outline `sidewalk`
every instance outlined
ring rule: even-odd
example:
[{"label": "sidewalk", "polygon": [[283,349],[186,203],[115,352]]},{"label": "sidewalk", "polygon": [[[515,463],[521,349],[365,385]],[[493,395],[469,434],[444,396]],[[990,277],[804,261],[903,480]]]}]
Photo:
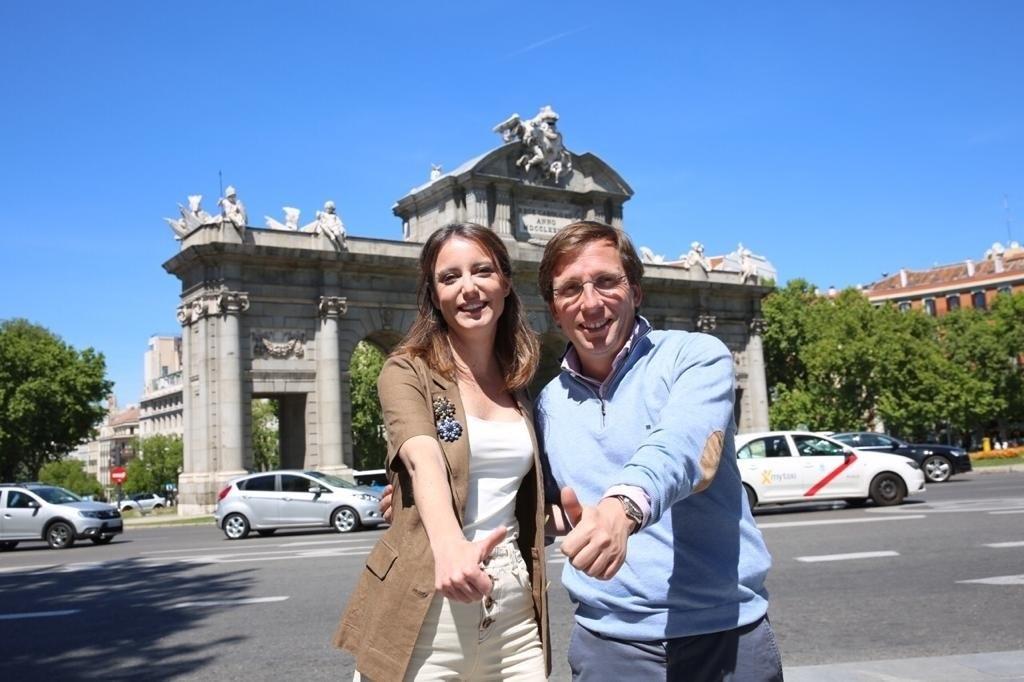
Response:
[{"label": "sidewalk", "polygon": [[914,658],[808,666],[786,667],[784,671],[786,682],[959,682],[1024,681],[1024,650],[937,657]]},{"label": "sidewalk", "polygon": [[212,525],[214,523],[212,514],[208,514],[181,516],[167,513],[157,514],[150,512],[143,516],[123,518],[123,526],[127,528],[142,526],[146,527],[190,525],[208,523]]}]

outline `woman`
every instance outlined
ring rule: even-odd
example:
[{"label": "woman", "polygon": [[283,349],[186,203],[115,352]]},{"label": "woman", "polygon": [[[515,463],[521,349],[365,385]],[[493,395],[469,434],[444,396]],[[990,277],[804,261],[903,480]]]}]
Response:
[{"label": "woman", "polygon": [[524,392],[537,364],[539,349],[512,285],[510,261],[506,247],[490,229],[464,222],[439,229],[425,242],[419,262],[418,315],[405,339],[385,364],[377,384],[388,434],[387,469],[394,488],[392,524],[374,548],[335,636],[334,644],[355,654],[357,675],[376,682],[392,680],[544,680],[549,667],[543,541],[544,519],[541,471],[531,412]]}]

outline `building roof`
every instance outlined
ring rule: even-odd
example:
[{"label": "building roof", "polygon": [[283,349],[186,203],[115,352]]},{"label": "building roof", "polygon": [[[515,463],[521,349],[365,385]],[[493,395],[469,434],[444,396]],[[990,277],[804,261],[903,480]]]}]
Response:
[{"label": "building roof", "polygon": [[[904,269],[867,286],[866,293],[869,297],[891,294],[901,291],[908,291],[927,289],[955,289],[984,283],[989,280],[1016,280],[1024,278],[1024,249],[1016,245],[1003,251],[1001,246],[995,253],[990,249],[985,258],[977,262],[965,261],[952,264],[936,266],[926,270],[916,270]],[[1002,263],[999,268],[1000,258]]]}]

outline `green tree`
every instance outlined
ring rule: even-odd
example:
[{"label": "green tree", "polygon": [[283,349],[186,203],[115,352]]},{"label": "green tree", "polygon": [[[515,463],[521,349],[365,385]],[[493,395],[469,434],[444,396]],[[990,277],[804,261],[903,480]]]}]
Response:
[{"label": "green tree", "polygon": [[86,473],[83,462],[75,459],[65,459],[65,460],[49,462],[41,467],[39,473],[39,480],[44,483],[61,487],[83,496],[102,496],[103,488],[96,478]]},{"label": "green tree", "polygon": [[257,470],[266,471],[278,468],[280,464],[280,449],[278,405],[277,400],[263,399],[252,400],[252,436],[254,451],[254,463]]},{"label": "green tree", "polygon": [[384,467],[386,444],[382,431],[383,422],[376,383],[385,360],[384,354],[373,345],[361,341],[355,347],[349,364],[351,391],[352,417],[352,428],[355,464],[357,469],[375,469]]},{"label": "green tree", "polygon": [[123,486],[125,493],[130,494],[145,492],[163,493],[166,483],[177,485],[178,473],[183,465],[183,443],[180,437],[158,434],[140,440],[136,448],[137,456],[126,465],[127,477]]},{"label": "green tree", "polygon": [[19,318],[0,322],[0,480],[36,479],[44,463],[60,460],[65,454],[94,434],[94,428],[106,414],[102,402],[109,394],[114,384],[105,377],[106,369],[103,355],[90,348],[78,351],[44,328]]}]

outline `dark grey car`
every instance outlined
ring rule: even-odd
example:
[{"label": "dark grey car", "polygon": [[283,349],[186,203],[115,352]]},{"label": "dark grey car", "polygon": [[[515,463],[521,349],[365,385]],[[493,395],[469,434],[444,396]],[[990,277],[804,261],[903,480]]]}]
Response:
[{"label": "dark grey car", "polygon": [[973,470],[969,455],[964,449],[942,444],[910,444],[886,434],[871,432],[848,432],[832,434],[832,438],[858,449],[892,453],[913,459],[920,465],[928,482],[937,483],[947,481],[952,475]]}]

